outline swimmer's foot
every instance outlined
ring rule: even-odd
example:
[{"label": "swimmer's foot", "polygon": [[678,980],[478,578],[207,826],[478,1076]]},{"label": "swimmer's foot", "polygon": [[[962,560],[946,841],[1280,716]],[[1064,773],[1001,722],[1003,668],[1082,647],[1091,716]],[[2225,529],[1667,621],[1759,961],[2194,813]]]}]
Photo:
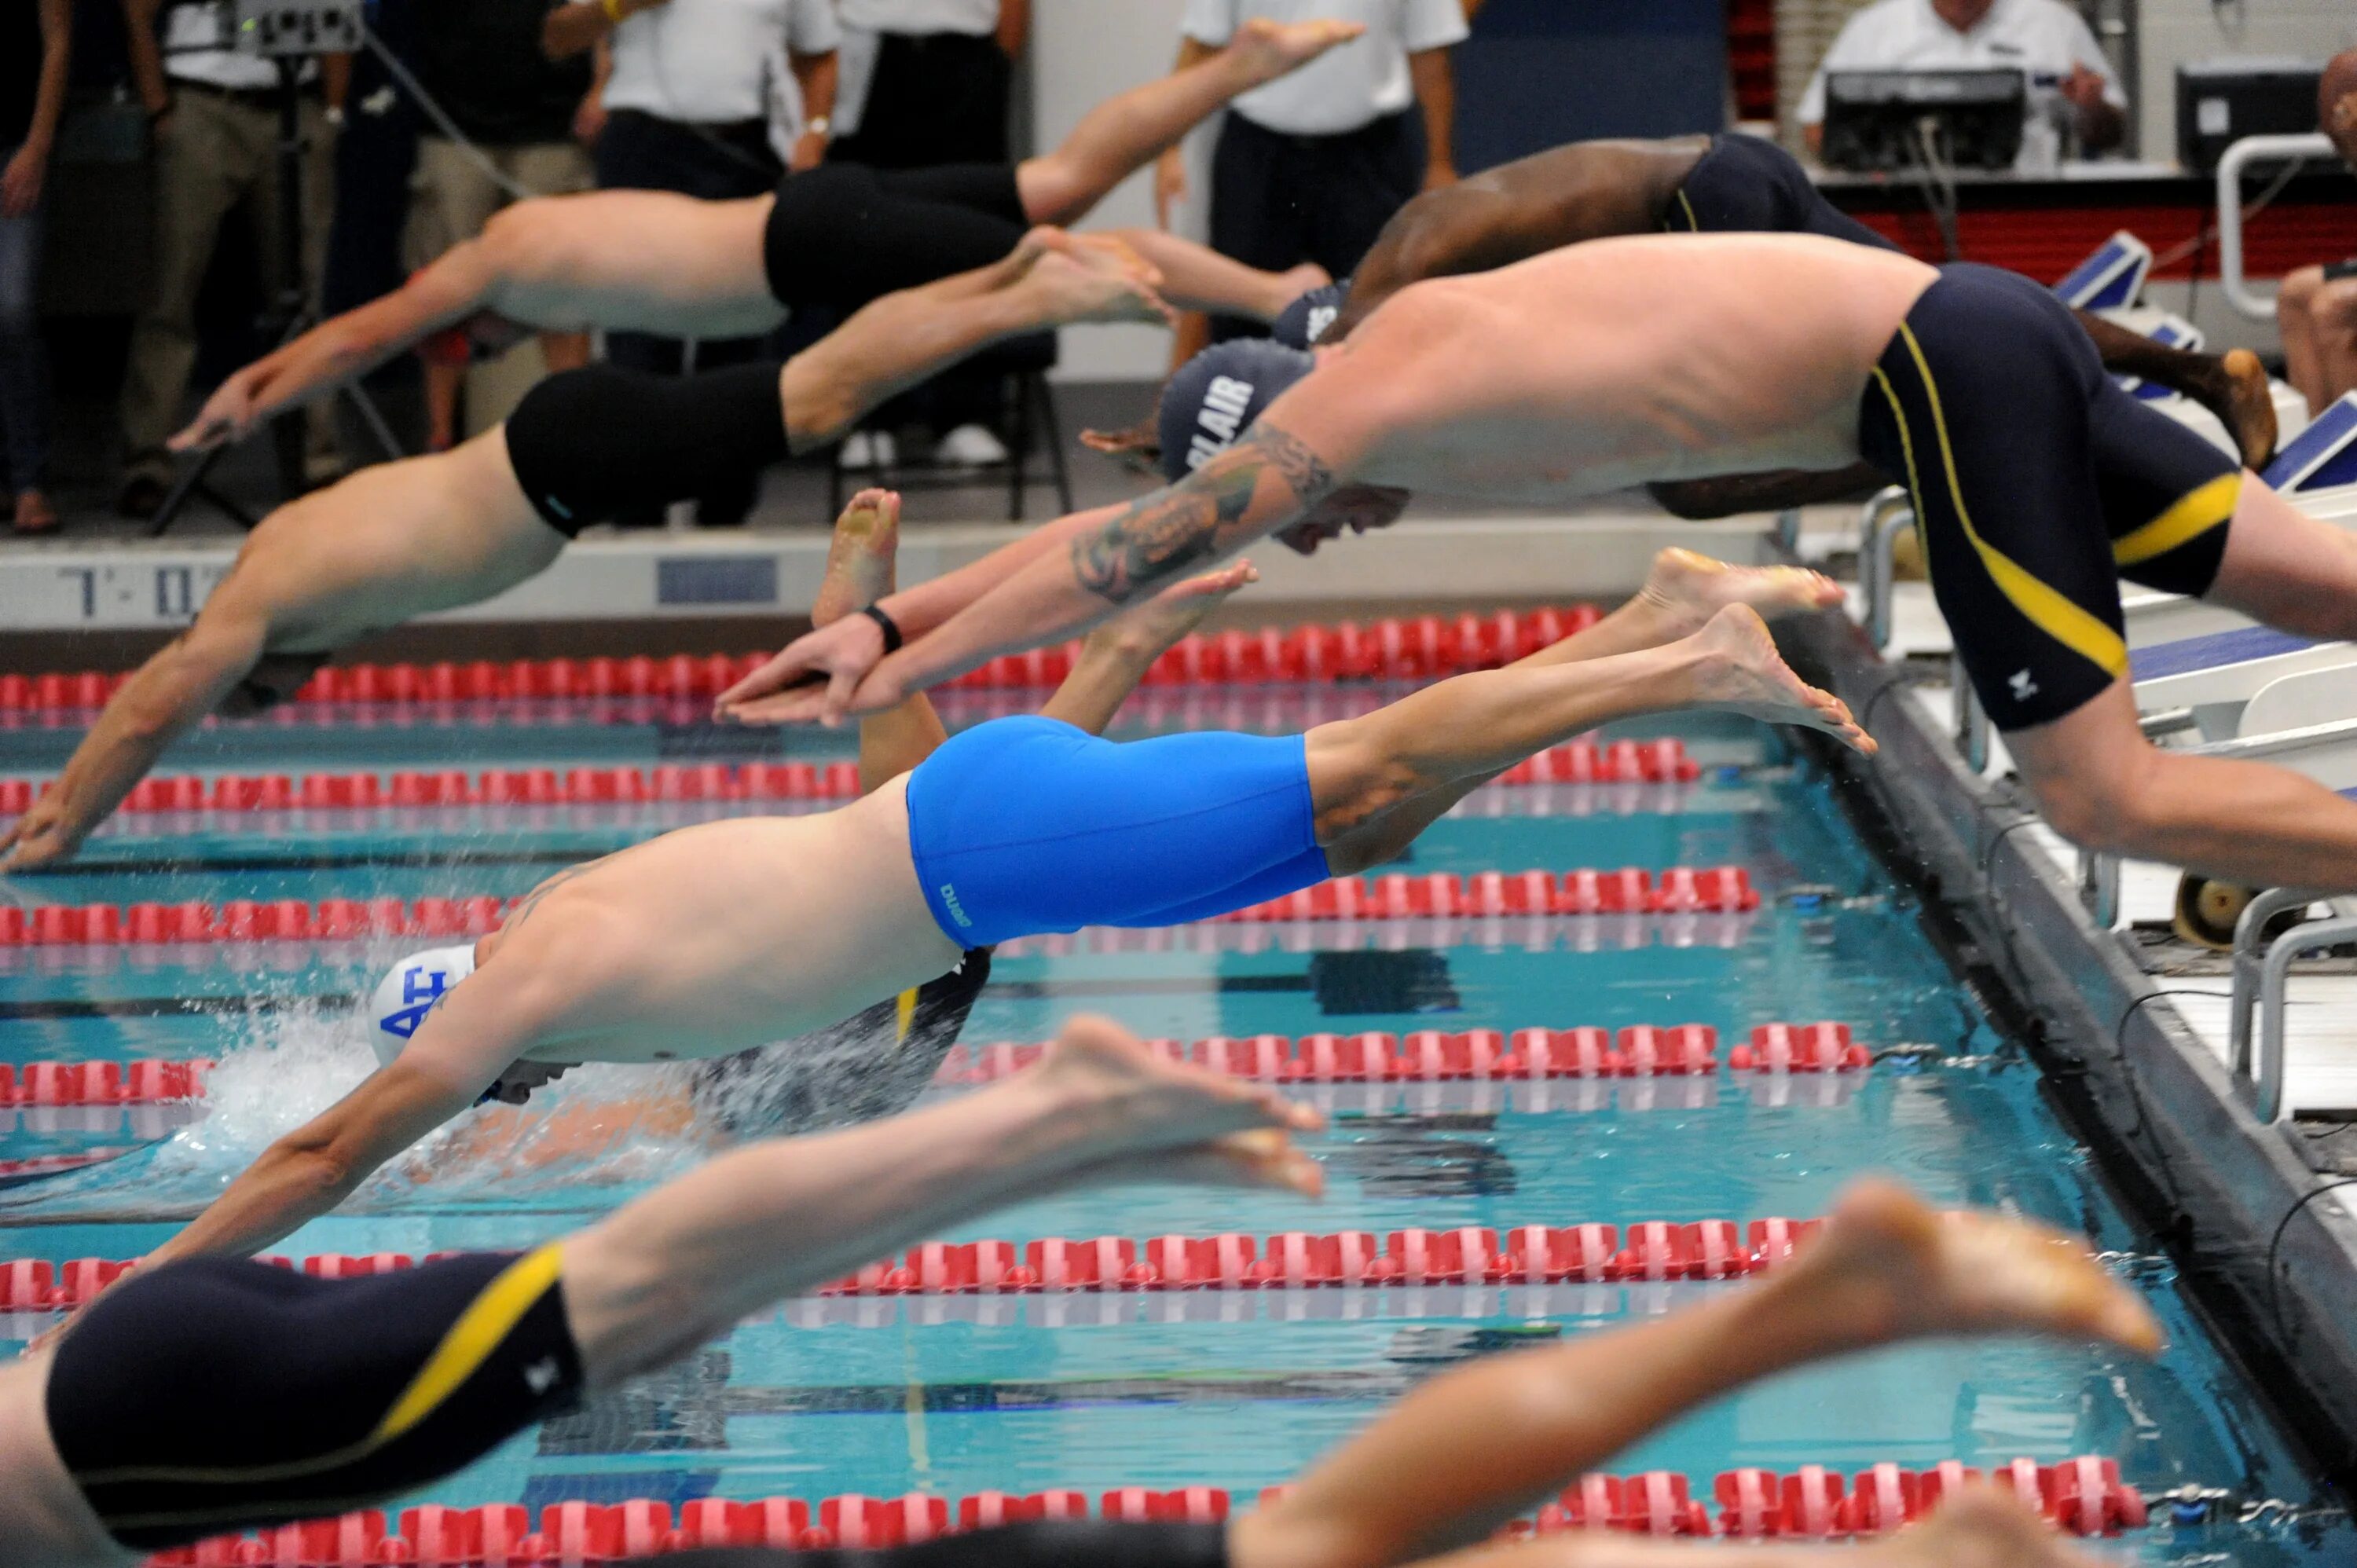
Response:
[{"label": "swimmer's foot", "polygon": [[1690,654],[1695,661],[1689,706],[1735,712],[1770,723],[1813,728],[1831,735],[1857,751],[1871,756],[1879,747],[1862,729],[1841,700],[1804,682],[1784,663],[1759,611],[1740,602],[1720,609],[1700,630],[1671,646]]},{"label": "swimmer's foot", "polygon": [[1841,1554],[1859,1568],[2102,1568],[2102,1562],[2066,1539],[2022,1501],[1987,1485],[1961,1489],[1941,1504],[1924,1522]]},{"label": "swimmer's foot", "polygon": [[1245,20],[1237,29],[1224,53],[1241,66],[1251,81],[1256,84],[1275,80],[1302,67],[1331,48],[1358,38],[1366,31],[1365,24],[1333,20],[1313,20],[1284,25],[1261,16]]},{"label": "swimmer's foot", "polygon": [[1135,660],[1149,664],[1181,639],[1197,629],[1204,619],[1230,596],[1258,579],[1258,573],[1248,560],[1239,560],[1217,570],[1178,582],[1143,604],[1130,609],[1091,634],[1091,642]]},{"label": "swimmer's foot", "polygon": [[[1134,1035],[1106,1018],[1084,1015],[1068,1021],[1037,1069],[1037,1086],[1092,1132],[1083,1163],[1110,1165],[1109,1175],[1128,1176],[1134,1164],[1184,1155],[1179,1166],[1200,1174],[1224,1168],[1260,1183],[1272,1179],[1300,1191],[1315,1190],[1314,1165],[1302,1170],[1284,1134],[1317,1131],[1325,1124],[1320,1114],[1250,1081],[1218,1075],[1157,1056]],[[1275,1135],[1233,1143],[1231,1135],[1248,1132]]]},{"label": "swimmer's foot", "polygon": [[2111,1344],[2141,1355],[2157,1353],[2163,1341],[2158,1325],[2137,1294],[2108,1274],[2080,1240],[2050,1228],[1981,1213],[1939,1214],[1905,1187],[1886,1180],[1869,1179],[1852,1186],[1840,1199],[1824,1232],[1761,1289],[1784,1293],[1792,1311],[1846,1342],[1865,1346],[1935,1337],[2022,1334]]},{"label": "swimmer's foot", "polygon": [[859,491],[850,501],[835,523],[822,585],[812,607],[813,626],[823,627],[869,606],[893,591],[901,498],[895,492],[873,489]]},{"label": "swimmer's foot", "polygon": [[1086,322],[1143,322],[1168,326],[1175,322],[1175,315],[1146,275],[1114,257],[1105,256],[1093,263],[1059,252],[1043,254],[1009,293],[1022,295],[1040,327]]},{"label": "swimmer's foot", "polygon": [[1643,587],[1631,603],[1632,613],[1642,612],[1656,620],[1662,640],[1671,640],[1698,631],[1728,605],[1747,605],[1768,621],[1839,605],[1845,597],[1840,585],[1821,573],[1791,566],[1746,567],[1735,565],[1682,548],[1671,547],[1657,553]]},{"label": "swimmer's foot", "polygon": [[2279,435],[2277,415],[2269,378],[2258,356],[2247,349],[2238,349],[2228,351],[2221,360],[2221,384],[2201,401],[2222,419],[2234,437],[2244,467],[2255,471],[2264,467],[2275,456]]}]

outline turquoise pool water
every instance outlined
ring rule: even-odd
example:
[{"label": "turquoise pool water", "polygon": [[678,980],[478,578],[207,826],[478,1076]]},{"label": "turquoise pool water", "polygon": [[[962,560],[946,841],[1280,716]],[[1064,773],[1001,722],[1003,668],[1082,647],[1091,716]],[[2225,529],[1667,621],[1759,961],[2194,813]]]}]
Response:
[{"label": "turquoise pool water", "polygon": [[[1534,1090],[1421,1086],[1334,1090],[1326,1204],[1169,1190],[1097,1195],[1007,1211],[964,1234],[1012,1238],[1812,1217],[1859,1172],[1894,1171],[1942,1202],[1999,1206],[2092,1233],[2151,1297],[2174,1342],[2158,1364],[2006,1341],[1882,1353],[1760,1386],[1662,1433],[1610,1466],[1710,1475],[1737,1466],[1990,1464],[2101,1453],[2148,1492],[2189,1482],[2306,1506],[2321,1500],[2255,1402],[2185,1308],[2150,1239],[2115,1205],[2041,1098],[2038,1073],[1964,992],[1920,929],[1907,896],[1865,851],[1824,783],[1764,730],[1733,723],[1678,726],[1706,770],[1689,789],[1604,787],[1485,791],[1415,846],[1416,871],[1741,865],[1765,896],[1757,916],[1679,929],[1647,921],[1368,925],[1318,932],[1318,952],[1241,938],[1000,960],[968,1041],[1042,1039],[1069,1011],[1099,1009],[1151,1036],[1707,1023],[1726,1051],[1759,1022],[1845,1021],[1875,1050],[1915,1047],[1862,1075],[1774,1082],[1740,1076]],[[1591,1333],[1726,1286],[1695,1285],[1031,1297],[953,1308],[911,1300],[797,1308],[755,1323],[622,1398],[516,1441],[427,1495],[440,1503],[972,1491],[1209,1484],[1245,1494],[1282,1479],[1438,1366],[1533,1337]],[[1,1060],[221,1057],[209,1117],[175,1128],[168,1114],[0,1115],[0,1158],[129,1147],[91,1169],[0,1190],[0,1257],[130,1257],[159,1240],[270,1138],[349,1088],[367,1060],[348,1002],[405,942],[350,947],[0,952]],[[69,875],[21,880],[18,894],[40,901],[517,894],[560,865],[721,809],[673,805],[129,820]],[[439,1162],[398,1172],[278,1249],[289,1254],[520,1246],[581,1223],[693,1157],[685,1149],[640,1144],[521,1176]],[[750,744],[664,714],[617,725],[551,709],[509,721],[213,728],[178,764],[232,770],[673,761]],[[2316,1522],[2155,1530],[2121,1550],[2143,1562],[2349,1562],[2357,1535]],[[1286,728],[1376,693],[1221,695],[1145,705],[1143,722]],[[0,773],[39,771],[70,736],[0,731]],[[559,1103],[624,1097],[645,1086],[629,1069],[568,1079]],[[798,734],[776,744],[823,756],[832,738]],[[0,1347],[35,1324],[0,1316]]]}]

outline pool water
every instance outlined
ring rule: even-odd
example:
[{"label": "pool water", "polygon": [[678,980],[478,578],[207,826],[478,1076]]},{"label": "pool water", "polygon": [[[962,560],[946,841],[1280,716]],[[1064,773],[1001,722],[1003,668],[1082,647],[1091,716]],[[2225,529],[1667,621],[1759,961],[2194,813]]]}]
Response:
[{"label": "pool water", "polygon": [[[1377,922],[1244,940],[1241,927],[1002,955],[966,1040],[1041,1040],[1071,1011],[1099,1010],[1151,1036],[1706,1023],[1727,1053],[1757,1023],[1839,1020],[1886,1058],[1866,1073],[1787,1079],[1735,1075],[1600,1085],[1414,1085],[1328,1090],[1327,1201],[1160,1188],[1082,1196],[1003,1212],[952,1239],[1480,1227],[1816,1216],[1861,1172],[1895,1172],[1941,1203],[1994,1206],[2090,1233],[2151,1299],[2172,1339],[2159,1362],[2014,1341],[1911,1347],[1771,1380],[1669,1427],[1609,1466],[1711,1475],[1736,1466],[1989,1465],[2103,1454],[2146,1492],[2190,1483],[2319,1509],[2327,1502],[2182,1301],[2152,1239],[2115,1205],[2041,1096],[2038,1072],[1943,965],[1903,889],[1868,854],[1810,761],[1760,727],[1734,721],[1674,726],[1706,769],[1698,785],[1486,789],[1415,846],[1415,871],[1740,865],[1764,896],[1754,917],[1701,921]],[[1729,1286],[1701,1283],[834,1301],[774,1313],[618,1398],[514,1441],[422,1499],[447,1503],[1043,1490],[1216,1485],[1243,1497],[1290,1476],[1425,1375],[1483,1350],[1608,1328]],[[0,1116],[0,1159],[129,1147],[92,1167],[0,1190],[0,1258],[132,1257],[159,1241],[267,1143],[355,1082],[369,1059],[349,1003],[406,941],[329,947],[0,951],[1,1060],[221,1057],[210,1112]],[[67,875],[21,879],[19,895],[63,902],[521,893],[557,866],[727,807],[669,805],[124,819]],[[210,726],[175,765],[231,770],[637,762],[840,748],[838,736],[734,737],[686,722],[592,723],[582,712],[543,710],[482,722]],[[580,1224],[694,1158],[691,1149],[646,1143],[518,1177],[427,1156],[371,1184],[350,1208],[282,1243],[288,1255],[519,1247]],[[2138,1562],[2350,1562],[2357,1536],[2327,1515],[2297,1523],[2157,1528],[2117,1550]],[[1286,730],[1384,693],[1163,694],[1125,732],[1210,723]],[[628,1096],[662,1069],[598,1069],[567,1079],[555,1101]],[[0,731],[0,772],[40,772],[70,736]],[[0,1316],[0,1340],[38,1324]],[[988,704],[953,700],[952,724]]]}]

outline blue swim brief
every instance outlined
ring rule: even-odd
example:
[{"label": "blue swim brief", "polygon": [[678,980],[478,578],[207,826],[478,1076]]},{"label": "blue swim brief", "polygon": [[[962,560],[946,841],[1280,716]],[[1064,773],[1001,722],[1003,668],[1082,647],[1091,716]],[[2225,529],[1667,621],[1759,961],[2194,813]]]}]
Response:
[{"label": "blue swim brief", "polygon": [[1211,918],[1317,884],[1329,875],[1324,850],[1317,843],[1304,739],[1215,732],[1179,734],[1117,745],[1045,716],[1017,716],[985,723],[952,737],[910,774],[907,789],[911,853],[924,894],[942,931],[963,948],[988,945],[1023,935],[1075,930],[1085,925],[1154,927]]}]

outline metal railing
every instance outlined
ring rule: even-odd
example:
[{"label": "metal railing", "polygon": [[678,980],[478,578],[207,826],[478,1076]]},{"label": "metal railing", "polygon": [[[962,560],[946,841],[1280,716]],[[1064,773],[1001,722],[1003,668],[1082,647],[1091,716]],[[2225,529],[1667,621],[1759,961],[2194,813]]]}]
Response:
[{"label": "metal railing", "polygon": [[2255,320],[2270,321],[2275,318],[2275,296],[2254,292],[2244,273],[2242,184],[2245,169],[2255,162],[2338,158],[2330,140],[2319,132],[2301,134],[2253,136],[2232,143],[2222,155],[2216,173],[2221,281],[2227,298],[2239,312]]}]

